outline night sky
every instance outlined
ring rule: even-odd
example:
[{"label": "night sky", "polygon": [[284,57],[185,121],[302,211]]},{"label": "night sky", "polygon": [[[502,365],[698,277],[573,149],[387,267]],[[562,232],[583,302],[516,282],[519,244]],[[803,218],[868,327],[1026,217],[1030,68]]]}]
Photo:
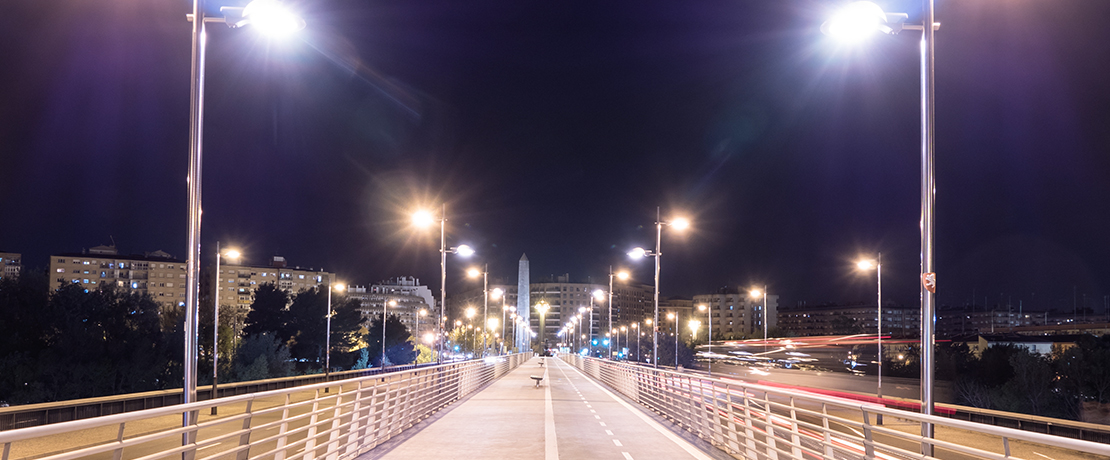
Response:
[{"label": "night sky", "polygon": [[[217,242],[242,248],[253,265],[283,254],[291,264],[330,270],[354,285],[411,274],[438,291],[438,231],[415,231],[408,223],[413,209],[447,202],[448,245],[472,244],[478,257],[448,260],[449,290],[464,288],[463,267],[488,261],[491,275],[514,281],[518,258],[527,252],[533,279],[555,273],[606,281],[609,266],[634,268],[637,281],[651,283],[651,260],[632,262],[623,254],[634,246],[653,246],[655,211],[692,218],[693,228],[684,234],[664,230],[661,291],[664,297],[767,284],[783,304],[870,301],[875,279],[855,272],[852,262],[861,253],[883,252],[884,297],[906,305],[918,303],[920,190],[919,32],[877,37],[857,49],[836,45],[818,28],[840,1],[736,1],[306,0],[286,2],[303,13],[308,27],[294,38],[270,42],[249,30],[210,24],[205,123],[203,249],[207,266]],[[1072,311],[1074,298],[1101,313],[1110,287],[1110,30],[1110,2],[1099,0],[966,0],[937,2],[936,137],[938,303],[945,305],[1022,303],[1026,309]],[[24,253],[24,266],[45,268],[49,255],[115,242],[122,253],[164,250],[182,259],[186,253],[190,24],[184,20],[192,2],[177,0],[7,0],[0,25],[0,250]],[[920,2],[888,1],[879,5],[919,22]]]}]

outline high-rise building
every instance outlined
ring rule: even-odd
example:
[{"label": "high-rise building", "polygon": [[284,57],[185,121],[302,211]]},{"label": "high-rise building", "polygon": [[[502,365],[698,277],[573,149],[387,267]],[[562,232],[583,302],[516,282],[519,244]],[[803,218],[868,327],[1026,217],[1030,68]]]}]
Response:
[{"label": "high-rise building", "polygon": [[326,288],[333,282],[334,274],[312,268],[288,267],[284,257],[274,256],[268,266],[254,266],[230,263],[221,263],[217,290],[220,300],[220,308],[237,308],[236,314],[245,317],[252,303],[255,290],[262,284],[271,283],[292,296],[303,290],[314,288],[321,285]]},{"label": "high-rise building", "polygon": [[0,252],[0,279],[17,277],[21,270],[21,254],[17,253]]},{"label": "high-rise building", "polygon": [[[783,308],[779,314],[780,327],[800,336],[840,335],[857,334],[874,334],[878,332],[878,321],[879,311],[876,306],[864,304],[846,305],[829,304],[816,306],[802,305]],[[920,310],[916,305],[911,307],[889,304],[882,308],[883,336],[910,337],[919,334],[920,320]]]},{"label": "high-rise building", "polygon": [[[431,291],[428,287],[420,284],[420,280],[413,277],[396,277],[367,287],[359,286],[347,286],[347,296],[360,299],[364,321],[379,316],[384,308],[388,308],[388,314],[397,317],[415,337],[422,337],[422,332],[433,332],[435,321],[438,311],[434,311],[435,301]],[[420,310],[426,311],[425,316],[420,316]]]},{"label": "high-rise building", "polygon": [[64,253],[51,256],[49,272],[51,289],[57,289],[66,284],[78,284],[89,290],[96,290],[108,284],[142,294],[148,294],[156,301],[166,307],[174,308],[184,306],[185,298],[185,261],[174,258],[161,250],[141,255],[120,255],[114,246],[98,246],[81,253]]}]

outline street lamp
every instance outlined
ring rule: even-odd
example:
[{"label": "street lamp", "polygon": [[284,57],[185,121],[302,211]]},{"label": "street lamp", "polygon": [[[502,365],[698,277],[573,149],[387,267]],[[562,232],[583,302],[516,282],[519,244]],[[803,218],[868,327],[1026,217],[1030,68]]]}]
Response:
[{"label": "street lamp", "polygon": [[[446,243],[445,225],[446,219],[446,203],[442,205],[441,213],[438,217],[434,216],[430,211],[422,210],[415,212],[412,217],[414,225],[420,228],[425,228],[429,227],[437,221],[440,223],[441,231],[441,244],[440,248],[441,258],[441,302],[440,317],[437,323],[437,329],[442,335],[446,336],[446,255],[449,253],[455,253],[463,257],[468,257],[474,253],[473,249],[466,245],[461,245],[457,247],[447,248]],[[440,345],[439,361],[442,362],[446,340],[441,338]]]},{"label": "street lamp", "polygon": [[[622,271],[614,273],[612,266],[610,266],[609,277],[608,313],[608,328],[612,329],[613,327],[612,323],[613,301],[614,294],[613,289],[613,284],[614,276],[622,280],[627,280],[630,276],[627,271]],[[612,344],[610,341],[609,350],[610,359],[612,359]]]},{"label": "street lamp", "polygon": [[691,344],[694,341],[701,323],[699,320],[691,319],[688,323],[689,327],[691,330]]},{"label": "street lamp", "polygon": [[[920,43],[921,151],[921,219],[920,223],[921,245],[921,384],[921,413],[930,415],[934,413],[933,389],[934,385],[935,304],[936,275],[934,266],[935,188],[934,168],[935,140],[935,32],[941,25],[935,22],[935,9],[934,0],[923,0],[922,24],[906,24],[909,15],[902,13],[891,14],[883,12],[881,8],[871,2],[854,2],[821,27],[822,31],[834,37],[857,38],[872,35],[877,31],[892,34],[905,30],[920,30],[922,34]],[[927,438],[935,436],[932,423],[922,423],[922,435]],[[922,454],[933,455],[933,445],[922,443]]]},{"label": "street lamp", "polygon": [[[483,298],[484,302],[483,317],[483,323],[488,322],[488,306],[490,295],[488,287],[488,264],[484,264],[483,270],[479,270],[476,268],[472,268],[467,271],[467,276],[471,278],[477,278],[480,274],[483,278]],[[486,332],[483,332],[483,345],[482,356],[485,357],[487,350]]]},{"label": "street lamp", "polygon": [[698,306],[699,311],[705,311],[707,315],[708,331],[708,354],[707,358],[709,375],[712,376],[712,362],[713,358],[712,353],[712,325],[713,323],[711,313],[711,308],[704,304]]},{"label": "street lamp", "polygon": [[386,359],[386,333],[387,313],[389,307],[394,307],[398,304],[396,300],[390,300],[387,302],[383,303],[382,326],[382,351],[380,361],[381,368],[384,370]]},{"label": "street lamp", "polygon": [[[472,320],[476,313],[476,309],[473,307],[467,307],[465,310],[465,315],[467,319],[467,329],[470,330],[472,329]],[[476,349],[476,336],[471,341],[471,347]]]},{"label": "street lamp", "polygon": [[[663,221],[660,216],[660,210],[657,206],[657,217],[656,222],[657,234],[655,250],[653,253],[640,247],[635,248],[627,254],[634,259],[649,256],[655,257],[654,295],[653,297],[654,315],[655,323],[658,324],[659,314],[658,302],[659,300],[659,287],[661,232],[663,225],[671,226],[678,230],[683,230],[689,227],[690,223],[688,219],[680,217],[669,221]],[[653,366],[658,368],[658,333],[653,330]]]},{"label": "street lamp", "polygon": [[[623,326],[621,326],[620,329],[621,332],[624,332],[625,338],[625,347],[629,347],[628,338],[628,333],[629,327]],[[634,323],[631,327],[631,328],[635,328],[636,326]],[[627,361],[628,357],[626,354],[625,358]],[[620,349],[618,346],[618,353]]]},{"label": "street lamp", "polygon": [[535,306],[535,307],[541,318],[539,326],[540,332],[540,340],[542,349],[541,352],[546,351],[546,325],[545,318],[546,312],[550,309],[550,305],[546,301],[542,301]]},{"label": "street lamp", "polygon": [[674,358],[674,362],[676,370],[678,369],[678,352],[679,330],[677,326],[678,320],[678,315],[672,311],[667,314],[667,319],[672,320],[674,324],[675,348]]},{"label": "street lamp", "polygon": [[416,330],[415,337],[420,337],[420,318],[427,315],[428,313],[427,309],[421,308],[418,312],[416,318]]},{"label": "street lamp", "polygon": [[765,285],[763,290],[756,289],[750,290],[750,296],[754,299],[763,298],[763,304],[761,316],[764,332],[763,336],[764,346],[764,352],[766,353],[768,345],[768,327],[767,304],[767,286]]},{"label": "street lamp", "polygon": [[[186,276],[183,400],[184,405],[195,402],[198,370],[199,314],[198,280],[200,269],[200,251],[203,125],[204,91],[206,51],[206,23],[211,22],[223,22],[234,28],[249,25],[261,31],[294,32],[304,27],[305,22],[273,0],[255,0],[242,9],[225,7],[221,8],[229,17],[206,17],[203,0],[193,0],[192,13],[187,15],[187,19],[192,22],[192,43],[190,85],[190,126],[189,167],[187,176],[188,214]],[[196,412],[183,412],[183,426],[194,425],[198,418]],[[182,433],[183,446],[195,441],[196,431]],[[280,21],[284,26],[273,25],[274,21]]]},{"label": "street lamp", "polygon": [[[881,282],[881,253],[878,253],[876,260],[860,260],[857,264],[858,269],[868,271],[872,269],[876,269],[877,285],[877,331],[878,367],[877,398],[882,399],[882,371],[883,359],[882,336],[882,305],[881,301],[882,297]],[[877,417],[877,421],[880,425],[882,421],[881,413]]]},{"label": "street lamp", "polygon": [[[218,340],[220,283],[220,266],[221,256],[225,256],[231,259],[238,259],[240,255],[239,251],[232,249],[220,250],[220,243],[217,241],[215,276],[213,330],[213,345],[212,350],[213,372],[213,382],[211,392],[211,399],[217,398],[218,376]],[[213,405],[211,409],[211,415],[217,415],[217,406]]]},{"label": "street lamp", "polygon": [[335,283],[329,286],[327,304],[326,326],[325,349],[325,375],[326,377],[330,375],[330,324],[333,313],[331,304],[332,290],[340,291],[341,292],[345,289],[345,285],[339,283]]}]

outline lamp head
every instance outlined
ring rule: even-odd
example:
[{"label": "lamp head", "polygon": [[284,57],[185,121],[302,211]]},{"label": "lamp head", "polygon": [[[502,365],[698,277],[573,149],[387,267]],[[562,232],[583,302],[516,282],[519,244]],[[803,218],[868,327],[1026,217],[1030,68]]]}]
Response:
[{"label": "lamp head", "polygon": [[621,280],[626,280],[630,278],[630,274],[626,271],[621,271],[616,274],[617,278]]},{"label": "lamp head", "polygon": [[480,271],[476,268],[471,268],[467,270],[467,276],[470,278],[476,278],[480,276],[481,275],[481,271]]},{"label": "lamp head", "polygon": [[423,228],[429,227],[435,223],[435,219],[432,213],[428,211],[424,210],[420,210],[412,214],[412,219],[413,225],[418,227]]},{"label": "lamp head", "polygon": [[684,230],[690,226],[690,222],[687,218],[681,217],[671,220],[670,225],[677,230]]},{"label": "lamp head", "polygon": [[888,25],[888,16],[894,16],[900,20],[903,15],[888,15],[877,4],[867,1],[857,1],[847,5],[836,13],[821,26],[821,31],[829,36],[848,43],[856,43],[868,38],[877,32],[888,33],[893,33],[894,29]]},{"label": "lamp head", "polygon": [[500,288],[494,288],[491,292],[491,298],[495,299],[499,299],[500,298],[504,295],[504,291]]},{"label": "lamp head", "polygon": [[238,250],[232,249],[228,249],[224,251],[223,252],[223,257],[229,258],[232,259],[236,259],[240,258],[241,254]]},{"label": "lamp head", "polygon": [[465,311],[465,314],[468,319],[473,317],[476,313],[476,308],[472,307],[468,307]]},{"label": "lamp head", "polygon": [[457,247],[455,251],[457,254],[463,257],[468,257],[474,254],[476,252],[469,246],[464,244]]},{"label": "lamp head", "polygon": [[699,311],[703,311],[707,310],[708,307],[705,305],[698,305],[698,309]]},{"label": "lamp head", "polygon": [[330,287],[333,289],[337,291],[344,291],[345,287],[346,287],[344,284],[340,283],[335,283]]},{"label": "lamp head", "polygon": [[870,270],[875,269],[877,265],[875,261],[871,260],[861,260],[857,262],[857,267],[861,270]]},{"label": "lamp head", "polygon": [[273,37],[286,36],[305,28],[306,23],[300,16],[294,13],[276,0],[254,0],[242,9],[242,18],[230,25],[241,27],[249,24],[264,34]]},{"label": "lamp head", "polygon": [[763,292],[758,289],[754,289],[749,292],[751,298],[759,298],[763,296]]},{"label": "lamp head", "polygon": [[605,299],[605,292],[599,289],[593,292],[593,296],[595,300],[601,301]]},{"label": "lamp head", "polygon": [[647,255],[647,251],[641,247],[637,247],[627,253],[631,258],[636,259],[642,258]]}]

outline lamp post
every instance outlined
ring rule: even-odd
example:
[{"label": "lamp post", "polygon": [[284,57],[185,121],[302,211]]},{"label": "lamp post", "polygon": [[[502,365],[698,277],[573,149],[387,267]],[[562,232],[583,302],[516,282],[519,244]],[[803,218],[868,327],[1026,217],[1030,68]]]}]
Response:
[{"label": "lamp post", "polygon": [[386,359],[386,335],[387,313],[389,307],[394,307],[398,304],[396,300],[391,300],[383,303],[382,326],[382,351],[380,361],[381,368],[384,370]]},{"label": "lamp post", "polygon": [[[610,266],[609,277],[608,311],[608,328],[613,330],[612,320],[614,291],[613,286],[614,276],[622,280],[627,280],[630,276],[628,272],[622,270],[614,274],[612,266]],[[612,344],[610,341],[609,350],[610,359],[612,359]]]},{"label": "lamp post", "polygon": [[546,301],[542,301],[535,306],[535,307],[540,316],[541,320],[539,326],[540,343],[542,348],[541,352],[546,351],[546,326],[545,319],[546,312],[550,309],[550,305]]},{"label": "lamp post", "polygon": [[422,308],[418,312],[416,316],[416,332],[415,337],[420,338],[420,318],[427,315],[428,313],[427,309]]},{"label": "lamp post", "polygon": [[[476,309],[473,307],[469,307],[465,309],[465,315],[467,319],[467,330],[472,330],[472,324],[473,318],[476,314]],[[477,346],[477,340],[475,335],[471,340],[471,345],[473,351]]]},{"label": "lamp post", "polygon": [[674,334],[675,338],[674,343],[675,343],[674,356],[674,364],[677,371],[678,369],[678,352],[679,328],[677,327],[678,319],[678,315],[672,311],[667,314],[667,319],[672,320],[674,325]]},{"label": "lamp post", "polygon": [[[224,255],[231,259],[237,259],[241,256],[237,250],[229,249],[221,251],[219,240],[216,244],[217,248],[216,256],[213,321],[213,346],[212,350],[213,372],[213,382],[211,392],[211,399],[217,398],[218,378],[218,358],[219,352],[218,345],[219,309],[220,287],[220,268],[221,256]],[[214,404],[211,409],[211,415],[217,415],[219,409]]]},{"label": "lamp post", "polygon": [[[294,32],[304,28],[305,22],[273,0],[255,0],[243,8],[220,8],[228,16],[222,17],[206,17],[204,0],[193,0],[192,13],[186,16],[192,23],[190,91],[190,123],[189,164],[187,176],[188,216],[187,243],[184,353],[183,403],[188,404],[196,401],[196,394],[198,367],[199,317],[199,292],[201,209],[204,94],[206,51],[206,22],[223,22],[234,28],[252,24],[256,29],[274,35]],[[182,413],[183,426],[196,424],[198,415],[195,411]],[[187,445],[195,441],[197,431],[189,431],[182,434],[182,445]]]},{"label": "lamp post", "polygon": [[750,291],[750,295],[753,299],[762,297],[763,301],[761,320],[763,324],[764,334],[763,333],[764,349],[764,353],[767,353],[768,343],[768,328],[767,305],[767,287],[766,284],[761,292],[759,289],[754,289]]},{"label": "lamp post", "polygon": [[[484,264],[483,270],[479,270],[476,268],[471,268],[467,273],[468,277],[475,278],[480,275],[483,277],[483,298],[484,302],[483,315],[483,324],[488,323],[488,306],[490,295],[488,287],[488,264]],[[485,357],[487,349],[487,341],[486,339],[487,331],[483,330],[483,343],[482,356]]]},{"label": "lamp post", "polygon": [[691,330],[691,343],[693,343],[697,334],[697,332],[701,324],[699,320],[690,319],[688,323]]},{"label": "lamp post", "polygon": [[441,308],[437,328],[437,332],[441,334],[440,345],[439,362],[442,362],[446,338],[446,257],[447,253],[456,253],[463,257],[468,257],[474,253],[473,249],[466,245],[448,248],[446,244],[445,224],[446,220],[446,204],[444,203],[441,210],[441,214],[437,217],[428,211],[418,211],[413,214],[413,223],[418,227],[425,228],[438,221],[441,228],[441,244],[440,248],[441,258]]},{"label": "lamp post", "polygon": [[699,310],[706,311],[707,316],[708,330],[708,339],[707,343],[708,347],[708,354],[707,358],[708,366],[708,372],[711,377],[712,375],[712,325],[711,308],[705,304],[697,306]]},{"label": "lamp post", "polygon": [[[655,324],[658,324],[659,314],[658,302],[659,300],[659,290],[661,231],[663,225],[667,225],[672,226],[679,230],[683,230],[689,226],[689,220],[682,218],[677,218],[670,221],[663,221],[660,216],[660,210],[657,206],[657,217],[656,222],[657,234],[655,251],[651,252],[639,247],[633,249],[627,254],[633,258],[639,258],[650,256],[655,258],[654,291],[653,297],[654,315]],[[653,366],[658,368],[658,333],[653,330]]]},{"label": "lamp post", "polygon": [[[934,0],[923,0],[922,24],[906,24],[909,15],[902,13],[886,13],[878,6],[869,2],[854,2],[821,27],[822,31],[831,36],[857,40],[879,31],[890,34],[895,34],[903,30],[921,30],[920,48],[921,152],[921,220],[920,224],[921,280],[921,413],[930,415],[934,413],[933,387],[934,383],[935,307],[936,274],[934,266],[935,188],[934,167],[935,145],[935,110],[934,105],[935,83],[935,32],[940,26],[935,20],[935,9]],[[935,436],[933,424],[922,422],[922,436],[928,438]],[[933,452],[933,445],[922,442],[922,453],[931,456]]]},{"label": "lamp post", "polygon": [[[625,326],[621,326],[620,329],[621,332],[624,332],[625,338],[625,347],[629,347],[628,338],[628,331],[630,328]],[[635,329],[635,325],[634,323],[631,327],[631,328]],[[625,355],[625,360],[627,360],[629,356]],[[618,346],[618,350],[620,350],[619,348]]]},{"label": "lamp post", "polygon": [[325,349],[325,375],[326,377],[330,375],[330,328],[331,318],[333,314],[331,298],[332,298],[332,290],[343,291],[346,287],[339,283],[329,284],[327,303],[326,326]]},{"label": "lamp post", "polygon": [[[881,282],[881,251],[875,260],[862,260],[857,263],[857,267],[861,270],[868,270],[875,269],[877,281],[877,357],[878,361],[877,374],[877,398],[882,399],[882,373],[883,359],[882,336],[882,312],[881,301],[882,297]],[[882,415],[878,413],[877,418],[878,424],[882,424]]]}]

